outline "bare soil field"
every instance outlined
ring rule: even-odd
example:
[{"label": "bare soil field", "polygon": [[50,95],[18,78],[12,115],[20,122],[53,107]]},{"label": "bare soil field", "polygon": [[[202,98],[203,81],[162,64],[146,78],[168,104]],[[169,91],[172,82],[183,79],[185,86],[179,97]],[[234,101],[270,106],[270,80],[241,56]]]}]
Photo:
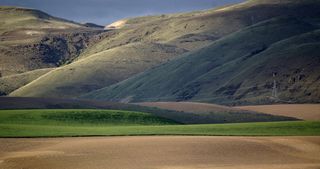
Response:
[{"label": "bare soil field", "polygon": [[320,120],[320,104],[280,104],[278,105],[268,105],[248,106],[243,106],[235,107],[240,109],[253,111],[270,114],[275,115],[280,115],[285,116],[292,117],[304,120]]},{"label": "bare soil field", "polygon": [[237,112],[240,110],[238,109],[226,106],[219,105],[206,103],[190,102],[143,102],[141,103],[135,103],[142,106],[155,107],[163,109],[173,110],[180,111],[198,113],[217,112],[217,111],[222,112],[227,112],[225,111],[232,112]]},{"label": "bare soil field", "polygon": [[120,169],[229,169],[254,169],[258,168],[263,169],[318,169],[320,166],[320,137],[216,137],[211,137],[205,136],[201,137],[189,136],[151,136],[147,137],[92,137],[70,138],[43,138],[17,139],[13,138],[9,139],[4,138],[0,139],[0,168],[5,169],[14,169],[18,168],[31,169],[41,169],[45,168],[56,169],[101,169],[105,168]]}]

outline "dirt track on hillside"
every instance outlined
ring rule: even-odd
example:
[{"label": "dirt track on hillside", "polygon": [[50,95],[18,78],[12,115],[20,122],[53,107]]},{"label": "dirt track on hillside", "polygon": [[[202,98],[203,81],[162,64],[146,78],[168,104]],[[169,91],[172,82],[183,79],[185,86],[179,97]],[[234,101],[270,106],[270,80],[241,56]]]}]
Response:
[{"label": "dirt track on hillside", "polygon": [[114,169],[218,169],[271,169],[316,169],[320,168],[320,137],[210,137],[206,136],[202,137],[184,136],[149,136],[145,137],[106,137],[60,138],[11,139],[0,139],[0,169],[42,169],[46,168],[55,169],[103,169],[107,168]]},{"label": "dirt track on hillside", "polygon": [[320,104],[281,104],[277,105],[267,105],[249,106],[245,106],[235,107],[241,109],[265,113],[275,115],[280,115],[285,116],[292,117],[304,120],[320,120]]}]

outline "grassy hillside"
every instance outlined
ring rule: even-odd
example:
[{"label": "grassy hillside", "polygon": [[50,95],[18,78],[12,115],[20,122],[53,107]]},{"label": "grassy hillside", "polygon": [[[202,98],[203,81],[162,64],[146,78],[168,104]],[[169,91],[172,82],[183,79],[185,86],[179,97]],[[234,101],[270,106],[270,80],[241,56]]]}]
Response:
[{"label": "grassy hillside", "polygon": [[[319,32],[317,22],[306,22],[317,18],[304,18],[300,19],[288,17],[282,17],[268,20],[239,31],[217,41],[209,46],[184,56],[128,79],[124,81],[106,88],[96,91],[84,96],[90,98],[106,100],[139,102],[144,101],[181,101],[188,100],[228,104],[267,103],[278,101],[305,102],[318,102],[320,97],[319,88],[319,55],[316,50],[319,46],[320,30]],[[274,73],[278,88],[278,99],[274,99],[270,98],[272,90],[273,80]]]},{"label": "grassy hillside", "polygon": [[49,72],[50,71],[54,69],[52,68],[46,68],[42,69],[38,69],[19,74],[11,75],[3,77],[0,77],[0,95],[7,95],[17,89],[27,84],[36,79],[44,74]]},{"label": "grassy hillside", "polygon": [[41,68],[56,67],[68,62],[76,57],[89,43],[89,39],[94,39],[94,35],[101,33],[101,29],[91,27],[51,16],[39,10],[15,7],[8,7],[0,6],[0,76],[5,76],[24,72]]},{"label": "grassy hillside", "polygon": [[88,100],[61,99],[47,98],[24,98],[4,97],[0,97],[0,109],[56,109],[106,109],[119,110],[134,111],[141,112],[150,113],[156,116],[172,120],[180,123],[187,124],[199,124],[222,123],[249,122],[274,121],[287,121],[298,120],[290,117],[281,116],[277,116],[260,113],[257,113],[253,111],[238,110],[236,111],[223,111],[219,110],[207,112],[199,112],[191,110],[187,111],[180,111],[163,109],[120,103],[100,101]]},{"label": "grassy hillside", "polygon": [[[271,1],[250,1],[240,4],[228,7],[188,13],[122,19],[123,23],[122,28],[110,30],[104,34],[104,38],[88,48],[71,64],[51,72],[33,82],[14,92],[12,96],[32,96],[71,97],[78,96],[87,92],[111,85],[128,78],[147,69],[165,62],[183,53],[196,50],[232,33],[240,30],[252,25],[268,20],[275,17],[286,16],[290,16],[294,18],[304,18],[312,16],[316,16],[319,6],[317,2],[309,0],[300,1],[298,2],[273,0]],[[312,22],[312,19],[305,21]]]}]

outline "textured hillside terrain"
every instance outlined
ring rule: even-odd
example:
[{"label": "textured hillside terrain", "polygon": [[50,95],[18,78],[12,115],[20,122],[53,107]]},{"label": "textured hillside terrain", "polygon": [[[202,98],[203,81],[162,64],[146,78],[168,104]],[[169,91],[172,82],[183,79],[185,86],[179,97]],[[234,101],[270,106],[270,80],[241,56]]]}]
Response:
[{"label": "textured hillside terrain", "polygon": [[[208,46],[150,70],[110,87],[93,92],[85,96],[89,98],[136,102],[139,101],[157,101],[161,100],[182,101],[186,100],[229,104],[268,103],[276,101],[285,102],[318,102],[320,97],[319,89],[320,56],[317,50],[320,46],[319,15],[315,14],[320,10],[316,10],[314,14],[304,16],[300,15],[296,17],[289,16],[285,17],[278,17],[267,20],[241,30],[219,40]],[[277,87],[277,97],[271,98],[274,79],[276,81]],[[320,8],[320,6],[314,6]]]},{"label": "textured hillside terrain", "polygon": [[0,77],[0,95],[7,95],[11,92],[27,84],[48,72],[54,69],[55,68],[45,68],[41,69],[38,69],[22,73],[18,74],[9,75],[9,76]]},{"label": "textured hillside terrain", "polygon": [[[39,72],[45,72],[42,70],[32,71],[38,69],[58,67],[65,64],[69,63],[74,59],[92,42],[99,40],[99,36],[97,36],[103,32],[102,28],[92,27],[89,25],[83,25],[73,22],[51,16],[39,10],[15,7],[0,7],[0,94],[7,94],[40,76]],[[26,76],[34,78],[29,78],[26,81]],[[28,72],[27,75],[23,73]],[[8,84],[12,85],[14,86],[8,86]]]},{"label": "textured hillside terrain", "polygon": [[[286,1],[282,1],[274,0],[272,1],[250,1],[232,6],[204,11],[193,12],[189,13],[154,16],[124,19],[116,29],[109,30],[101,41],[88,48],[72,63],[54,70],[12,93],[12,96],[32,96],[42,97],[46,96],[57,97],[72,97],[79,96],[91,91],[114,84],[155,66],[166,62],[182,54],[202,48],[223,37],[252,25],[277,17],[282,17],[303,18],[312,16],[316,16],[319,5],[314,1]],[[252,50],[261,50],[261,46],[257,49]]]},{"label": "textured hillside terrain", "polygon": [[0,40],[0,72],[2,76],[20,73],[40,68],[53,67],[61,65],[75,58],[87,44],[88,39],[94,34],[97,34],[98,29],[96,29],[83,25],[62,19],[51,16],[39,10],[14,7],[0,7]]},{"label": "textured hillside terrain", "polygon": [[[178,14],[174,14],[123,19],[107,26],[105,32],[97,34],[101,30],[90,24],[82,25],[48,16],[50,21],[67,23],[63,30],[68,32],[83,31],[91,35],[78,34],[70,37],[68,42],[67,55],[49,52],[35,56],[43,57],[48,56],[52,57],[55,66],[49,65],[43,67],[59,67],[44,74],[39,74],[27,81],[22,78],[18,81],[20,85],[10,86],[12,77],[1,78],[2,83],[1,94],[13,96],[36,97],[80,97],[127,102],[156,101],[193,101],[210,102],[226,104],[259,104],[277,102],[318,102],[320,96],[319,91],[319,56],[316,50],[319,46],[320,5],[319,1],[305,0],[298,1],[262,0],[255,0],[221,8]],[[276,84],[276,95],[272,95],[274,80]],[[73,50],[73,45],[81,45],[77,50]],[[28,60],[33,64],[42,65],[35,61]],[[65,35],[59,32],[55,36]],[[45,18],[40,11],[40,18]],[[55,38],[52,42],[59,43]],[[11,41],[14,47],[16,42]],[[22,73],[19,77],[25,77]]]}]

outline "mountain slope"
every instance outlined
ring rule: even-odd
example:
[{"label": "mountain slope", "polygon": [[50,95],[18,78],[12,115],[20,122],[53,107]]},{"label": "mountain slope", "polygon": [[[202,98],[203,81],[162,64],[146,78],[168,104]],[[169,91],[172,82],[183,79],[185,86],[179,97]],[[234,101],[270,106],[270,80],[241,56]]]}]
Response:
[{"label": "mountain slope", "polygon": [[319,87],[320,57],[317,50],[320,46],[320,32],[317,20],[319,15],[312,17],[303,18],[289,17],[281,17],[268,20],[252,26],[217,41],[209,46],[150,70],[124,81],[110,87],[95,91],[85,96],[88,98],[134,102],[167,100],[180,101],[188,100],[228,104],[269,103],[273,101],[270,97],[273,83],[273,74],[277,75],[275,78],[278,88],[278,98],[285,101],[306,102],[318,102],[320,97]]},{"label": "mountain slope", "polygon": [[84,48],[89,45],[89,39],[92,39],[96,35],[102,32],[102,29],[93,28],[73,22],[51,16],[39,10],[15,7],[6,7],[0,6],[0,76],[6,76],[42,68],[56,67],[67,63],[77,57]]},{"label": "mountain slope", "polygon": [[[76,28],[80,28],[84,27],[80,24],[51,16],[50,15],[39,10],[33,9],[5,6],[1,6],[0,9],[1,26],[0,27],[0,34],[5,35],[7,35],[17,30],[21,30],[21,31],[29,29],[38,29],[36,30],[43,29],[63,29]],[[34,34],[41,34],[42,32],[38,31],[40,32],[34,32]],[[26,34],[28,34],[27,31]]]},{"label": "mountain slope", "polygon": [[[129,77],[133,75],[137,72],[141,72],[150,67],[171,59],[171,57],[181,54],[185,50],[181,49],[178,49],[173,46],[158,44],[150,44],[136,43],[120,47],[113,48],[109,50],[98,53],[86,58],[56,69],[33,81],[29,84],[18,89],[10,94],[12,96],[23,96],[34,97],[32,96],[45,97],[74,96],[104,87],[104,86],[113,84]],[[136,48],[140,48],[140,50],[136,50]],[[149,56],[151,52],[152,57]],[[114,57],[116,55],[119,57]]]},{"label": "mountain slope", "polygon": [[11,94],[13,96],[32,96],[69,97],[75,97],[97,89],[111,85],[126,79],[131,76],[160,64],[189,51],[194,51],[232,33],[254,24],[268,20],[275,17],[284,16],[289,16],[297,18],[303,18],[314,16],[320,8],[317,2],[309,0],[305,0],[297,2],[293,1],[283,1],[277,0],[265,1],[259,0],[257,1],[250,1],[229,7],[181,14],[175,14],[124,19],[121,28],[107,31],[102,40],[86,49],[73,63],[55,70],[19,89]]},{"label": "mountain slope", "polygon": [[27,84],[48,72],[54,69],[52,68],[45,68],[43,69],[38,69],[19,74],[9,75],[11,76],[0,77],[0,96],[2,95],[6,95],[19,88]]}]

